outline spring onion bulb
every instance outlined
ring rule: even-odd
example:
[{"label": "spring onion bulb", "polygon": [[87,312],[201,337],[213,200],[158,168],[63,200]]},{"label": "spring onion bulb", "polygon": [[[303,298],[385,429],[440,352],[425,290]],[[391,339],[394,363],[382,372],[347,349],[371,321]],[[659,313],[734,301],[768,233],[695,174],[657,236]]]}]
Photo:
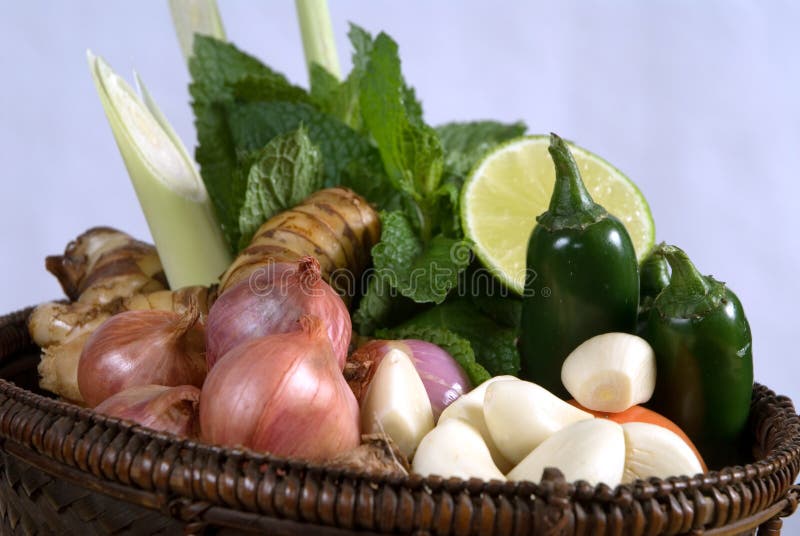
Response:
[{"label": "spring onion bulb", "polygon": [[207,193],[193,161],[173,130],[145,90],[143,99],[100,58],[88,51],[88,59],[93,78],[106,114],[147,221],[170,286],[174,289],[192,285],[207,285],[215,282],[229,265],[232,259],[213,212]]}]

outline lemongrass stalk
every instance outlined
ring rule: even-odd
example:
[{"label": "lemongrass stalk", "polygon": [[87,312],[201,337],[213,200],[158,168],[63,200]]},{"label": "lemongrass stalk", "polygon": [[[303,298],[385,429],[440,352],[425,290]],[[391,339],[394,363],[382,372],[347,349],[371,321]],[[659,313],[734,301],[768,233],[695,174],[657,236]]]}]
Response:
[{"label": "lemongrass stalk", "polygon": [[327,1],[328,0],[296,0],[296,6],[306,60],[309,71],[313,63],[317,63],[337,78],[341,78],[341,74]]},{"label": "lemongrass stalk", "polygon": [[143,87],[144,99],[140,99],[133,89],[100,58],[87,52],[90,69],[104,109],[146,219],[171,288],[175,289],[191,285],[213,284],[233,260],[215,217],[205,188],[192,159],[174,131]]},{"label": "lemongrass stalk", "polygon": [[226,40],[226,36],[220,15],[216,0],[169,0],[169,5],[175,31],[187,63],[192,54],[194,35],[197,33],[210,36],[220,40]]}]

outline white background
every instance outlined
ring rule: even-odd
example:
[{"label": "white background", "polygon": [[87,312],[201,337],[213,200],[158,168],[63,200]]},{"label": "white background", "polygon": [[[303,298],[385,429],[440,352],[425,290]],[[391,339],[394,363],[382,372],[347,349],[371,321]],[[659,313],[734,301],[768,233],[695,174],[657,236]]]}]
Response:
[{"label": "white background", "polygon": [[[349,69],[348,20],[374,32],[385,30],[399,42],[407,80],[416,87],[430,123],[474,119],[524,120],[535,134],[554,131],[603,156],[634,180],[649,200],[657,226],[657,237],[685,248],[701,270],[727,282],[742,298],[753,330],[756,379],[798,400],[800,360],[795,342],[800,306],[800,241],[795,229],[800,191],[800,39],[797,32],[800,4],[787,1],[565,1],[510,2],[330,1],[342,68]],[[59,287],[43,266],[44,255],[62,252],[66,243],[91,225],[112,225],[149,241],[149,234],[89,75],[84,52],[89,47],[130,80],[135,67],[168,118],[190,148],[195,141],[187,88],[188,73],[173,33],[166,1],[0,1],[0,273],[3,277],[0,313],[61,296]],[[220,1],[229,39],[305,86],[305,65],[292,2]]]}]

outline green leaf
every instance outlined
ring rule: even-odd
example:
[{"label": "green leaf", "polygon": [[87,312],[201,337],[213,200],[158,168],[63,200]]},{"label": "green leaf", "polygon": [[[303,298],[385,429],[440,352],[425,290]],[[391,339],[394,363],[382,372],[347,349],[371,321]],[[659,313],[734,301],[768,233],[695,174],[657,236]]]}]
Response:
[{"label": "green leaf", "polygon": [[492,377],[482,365],[477,362],[472,346],[468,340],[446,329],[417,326],[410,326],[397,328],[380,330],[376,335],[381,338],[393,340],[402,339],[417,339],[426,341],[438,346],[450,354],[466,373],[474,388]]},{"label": "green leaf", "polygon": [[500,326],[511,328],[518,332],[520,324],[522,301],[515,293],[498,281],[496,277],[478,262],[473,262],[463,274],[457,290],[459,296],[469,300],[478,311],[491,319]]},{"label": "green leaf", "polygon": [[[290,95],[298,95],[297,88],[289,83],[284,76],[268,68],[257,59],[241,51],[231,44],[207,36],[197,35],[194,41],[194,51],[189,63],[192,80],[190,87],[198,139],[195,157],[200,166],[201,174],[221,227],[231,250],[235,252],[240,240],[238,218],[247,188],[247,171],[240,168],[239,154],[240,150],[230,130],[227,111],[234,101],[237,84],[243,84],[242,91],[253,89],[256,85],[262,92],[268,84],[273,95],[285,98]],[[265,140],[261,145],[251,150],[259,149],[269,140]]]},{"label": "green leaf", "polygon": [[282,74],[272,72],[255,75],[248,74],[230,84],[234,98],[239,101],[252,102],[271,102],[275,101],[292,102],[311,102],[312,98],[304,89],[289,83]]},{"label": "green leaf", "polygon": [[421,121],[421,108],[402,78],[397,45],[387,34],[381,33],[374,42],[360,86],[360,105],[364,123],[378,146],[387,174],[397,188],[408,193],[418,202],[433,195],[440,183],[443,164],[443,151],[436,132]]},{"label": "green leaf", "polygon": [[190,86],[190,91],[195,103],[207,104],[230,100],[233,96],[232,86],[238,81],[248,76],[261,77],[271,77],[276,85],[282,83],[288,88],[293,87],[284,76],[272,70],[256,58],[240,50],[231,44],[208,36],[198,35],[194,41],[194,51],[189,63],[189,67],[192,78]]},{"label": "green leaf", "polygon": [[429,327],[447,329],[469,340],[475,353],[477,361],[487,369],[493,376],[506,374],[517,375],[519,371],[520,359],[516,344],[516,330],[498,325],[488,317],[482,314],[467,299],[458,299],[432,308],[404,323],[401,327]]},{"label": "green leaf", "polygon": [[255,157],[256,161],[251,167],[248,175],[246,196],[239,218],[241,236],[240,249],[247,247],[253,235],[266,220],[278,212],[291,208],[322,187],[322,157],[318,148],[312,144],[303,126],[298,129],[285,135],[274,137]]},{"label": "green leaf", "polygon": [[235,142],[229,130],[225,110],[221,105],[208,105],[195,103],[195,122],[198,138],[198,146],[195,152],[195,158],[200,166],[201,175],[212,203],[219,222],[231,251],[235,253],[239,240],[238,216],[246,187],[246,176],[239,167]]},{"label": "green leaf", "polygon": [[390,286],[417,303],[441,303],[450,291],[457,286],[460,273],[468,266],[471,256],[469,247],[466,243],[440,235],[435,236],[426,247],[418,237],[407,217],[400,211],[381,214],[382,230],[380,242],[374,246],[372,252],[375,271],[387,280]]},{"label": "green leaf", "polygon": [[355,71],[351,72],[347,79],[341,82],[319,65],[313,63],[310,70],[311,84],[311,94],[312,102],[321,110],[335,117],[348,126],[359,132],[362,130],[362,123],[359,104],[359,76]]},{"label": "green leaf", "polygon": [[513,329],[515,332],[519,329],[522,305],[522,300],[513,296],[504,297],[500,295],[480,295],[480,296],[470,296],[471,303],[482,313],[501,326]]},{"label": "green leaf", "polygon": [[354,50],[352,58],[353,68],[345,80],[341,82],[335,76],[318,64],[312,64],[310,68],[311,88],[311,95],[314,103],[321,110],[337,118],[358,132],[363,133],[363,123],[359,104],[360,84],[369,59],[369,54],[372,49],[372,38],[370,34],[358,26],[351,24],[349,35]]},{"label": "green leaf", "polygon": [[333,112],[337,107],[337,100],[342,83],[333,75],[324,68],[318,64],[314,63],[310,66],[310,94],[313,103],[321,110],[336,116]]},{"label": "green leaf", "polygon": [[472,122],[452,122],[435,128],[445,152],[445,168],[448,173],[461,177],[465,177],[471,169],[489,149],[507,140],[523,135],[527,129],[526,125],[521,122],[506,124],[494,121],[476,121]]},{"label": "green leaf", "polygon": [[308,104],[300,103],[272,102],[270,103],[257,102],[238,104],[230,107],[228,114],[229,127],[236,147],[247,152],[258,150],[276,136],[293,131],[303,123],[312,142],[318,146],[323,156],[323,167],[326,186],[343,184],[346,172],[355,168],[362,168],[374,173],[377,182],[380,178],[379,161],[375,148],[351,129],[336,119],[317,110]]},{"label": "green leaf", "polygon": [[348,37],[354,49],[352,57],[353,71],[363,72],[366,68],[369,61],[369,56],[373,46],[373,39],[371,34],[356,24],[350,23],[350,28],[348,32]]}]

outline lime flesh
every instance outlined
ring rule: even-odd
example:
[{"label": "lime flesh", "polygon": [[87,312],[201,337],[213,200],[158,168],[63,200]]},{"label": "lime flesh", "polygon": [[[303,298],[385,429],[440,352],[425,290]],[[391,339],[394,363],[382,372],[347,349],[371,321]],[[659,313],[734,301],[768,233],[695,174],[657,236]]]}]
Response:
[{"label": "lime flesh", "polygon": [[[548,149],[550,136],[529,136],[509,141],[488,153],[472,170],[463,188],[461,202],[462,224],[467,238],[473,241],[476,255],[493,274],[512,290],[521,294],[524,288],[526,253],[529,237],[536,223],[536,217],[547,210],[555,181],[555,171]],[[583,181],[594,200],[623,222],[631,238],[640,262],[648,255],[654,244],[655,230],[648,203],[633,182],[603,159],[584,149],[569,143],[570,149],[578,165]]]}]

